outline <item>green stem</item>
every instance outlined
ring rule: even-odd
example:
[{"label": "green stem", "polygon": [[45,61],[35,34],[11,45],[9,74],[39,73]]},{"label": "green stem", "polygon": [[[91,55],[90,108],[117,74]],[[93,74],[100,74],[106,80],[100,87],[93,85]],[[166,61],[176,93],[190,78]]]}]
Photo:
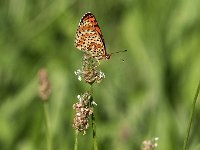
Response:
[{"label": "green stem", "polygon": [[96,137],[96,125],[94,112],[93,111],[92,118],[92,122],[93,136],[93,144],[94,150],[98,150],[97,142]]},{"label": "green stem", "polygon": [[[92,108],[93,107],[93,112],[91,117],[92,121],[93,136],[93,146],[94,150],[98,150],[97,142],[96,137],[96,124],[95,120],[94,109],[93,104],[92,106],[93,96],[90,100],[90,104]],[[93,94],[93,89],[91,84],[90,89],[91,94]]]},{"label": "green stem", "polygon": [[191,127],[193,120],[195,109],[195,107],[198,96],[200,89],[200,82],[199,80],[198,88],[197,88],[195,96],[193,102],[192,107],[192,111],[190,117],[190,121],[189,121],[187,130],[184,142],[183,149],[184,150],[188,149],[187,148],[187,146],[189,138]]},{"label": "green stem", "polygon": [[74,150],[78,150],[78,135],[79,131],[77,130],[76,129],[75,138]]},{"label": "green stem", "polygon": [[48,112],[49,108],[49,103],[48,102],[44,102],[43,104],[44,108],[43,106],[44,110],[45,120],[46,127],[46,131],[47,145],[47,150],[52,150],[52,145],[51,141],[52,143],[51,137],[50,126],[49,111]]},{"label": "green stem", "polygon": [[93,88],[91,83],[90,88],[90,92],[92,96],[93,94]]}]

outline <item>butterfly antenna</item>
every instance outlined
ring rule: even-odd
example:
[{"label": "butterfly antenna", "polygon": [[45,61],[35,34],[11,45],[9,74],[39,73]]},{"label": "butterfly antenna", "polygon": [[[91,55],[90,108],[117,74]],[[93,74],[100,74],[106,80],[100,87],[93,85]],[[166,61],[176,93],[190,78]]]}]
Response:
[{"label": "butterfly antenna", "polygon": [[126,52],[128,50],[121,50],[123,51],[119,51],[111,53],[112,54],[123,52]]}]

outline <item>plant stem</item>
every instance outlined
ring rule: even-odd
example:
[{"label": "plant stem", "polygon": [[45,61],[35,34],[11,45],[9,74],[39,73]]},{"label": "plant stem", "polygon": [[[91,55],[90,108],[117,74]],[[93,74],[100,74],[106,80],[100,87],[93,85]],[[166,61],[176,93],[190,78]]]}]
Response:
[{"label": "plant stem", "polygon": [[43,104],[44,108],[43,106],[44,110],[45,120],[46,128],[46,132],[47,146],[47,150],[52,150],[52,144],[51,141],[52,143],[51,137],[50,126],[49,111],[48,112],[49,108],[48,110],[49,106],[49,103],[48,102],[44,102]]},{"label": "plant stem", "polygon": [[189,138],[191,127],[193,120],[195,109],[195,107],[198,96],[200,89],[200,82],[199,80],[198,88],[197,88],[195,96],[193,102],[192,107],[192,111],[190,117],[190,121],[189,121],[187,130],[184,142],[183,149],[184,150],[188,149],[187,148],[187,146]]},{"label": "plant stem", "polygon": [[[92,105],[93,97],[91,97],[90,102],[90,104],[93,108],[93,112],[91,117],[92,121],[93,136],[93,146],[94,150],[98,150],[97,142],[96,137],[96,125],[94,111],[94,106]],[[91,84],[90,89],[91,94],[93,94],[93,89]]]},{"label": "plant stem", "polygon": [[92,122],[93,136],[93,144],[94,150],[98,150],[98,148],[96,138],[96,129],[95,116],[93,111],[92,118]]},{"label": "plant stem", "polygon": [[78,135],[79,131],[77,130],[76,129],[75,135],[75,139],[74,150],[78,150]]}]

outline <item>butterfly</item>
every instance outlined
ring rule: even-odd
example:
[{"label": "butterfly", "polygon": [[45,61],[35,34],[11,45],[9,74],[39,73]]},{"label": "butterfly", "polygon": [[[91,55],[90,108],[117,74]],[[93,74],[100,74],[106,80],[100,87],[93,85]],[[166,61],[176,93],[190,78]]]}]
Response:
[{"label": "butterfly", "polygon": [[106,53],[106,48],[102,33],[99,26],[97,21],[93,14],[91,12],[87,12],[81,19],[76,33],[75,40],[75,47],[84,52],[92,57],[97,59],[98,61],[102,59],[108,60],[109,58],[110,60],[111,54]]}]

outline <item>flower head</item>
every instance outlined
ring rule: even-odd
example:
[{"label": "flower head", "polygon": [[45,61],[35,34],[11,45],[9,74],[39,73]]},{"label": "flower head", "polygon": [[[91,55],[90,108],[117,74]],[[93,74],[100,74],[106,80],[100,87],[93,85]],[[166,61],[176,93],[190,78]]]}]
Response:
[{"label": "flower head", "polygon": [[105,77],[105,75],[102,71],[98,70],[97,70],[99,63],[97,59],[93,58],[87,54],[84,54],[82,63],[82,67],[81,71],[79,68],[76,72],[75,70],[75,74],[78,76],[78,80],[80,80],[80,82],[83,78],[87,83],[92,84],[96,82],[96,83],[100,83]]},{"label": "flower head", "polygon": [[157,137],[155,137],[155,138],[151,140],[147,140],[143,141],[143,149],[141,150],[155,150],[158,145],[157,142],[159,138]]},{"label": "flower head", "polygon": [[78,95],[77,97],[79,100],[80,101],[76,103],[73,105],[73,109],[77,112],[76,113],[74,120],[73,127],[74,128],[80,132],[83,132],[83,134],[86,134],[86,131],[89,126],[89,119],[90,115],[94,112],[93,111],[92,107],[90,107],[90,103],[91,95],[89,92],[87,92],[82,95]]},{"label": "flower head", "polygon": [[48,74],[46,69],[40,69],[38,72],[39,88],[39,96],[40,96],[42,100],[47,101],[49,96],[51,92],[51,87],[50,82],[48,78]]}]

